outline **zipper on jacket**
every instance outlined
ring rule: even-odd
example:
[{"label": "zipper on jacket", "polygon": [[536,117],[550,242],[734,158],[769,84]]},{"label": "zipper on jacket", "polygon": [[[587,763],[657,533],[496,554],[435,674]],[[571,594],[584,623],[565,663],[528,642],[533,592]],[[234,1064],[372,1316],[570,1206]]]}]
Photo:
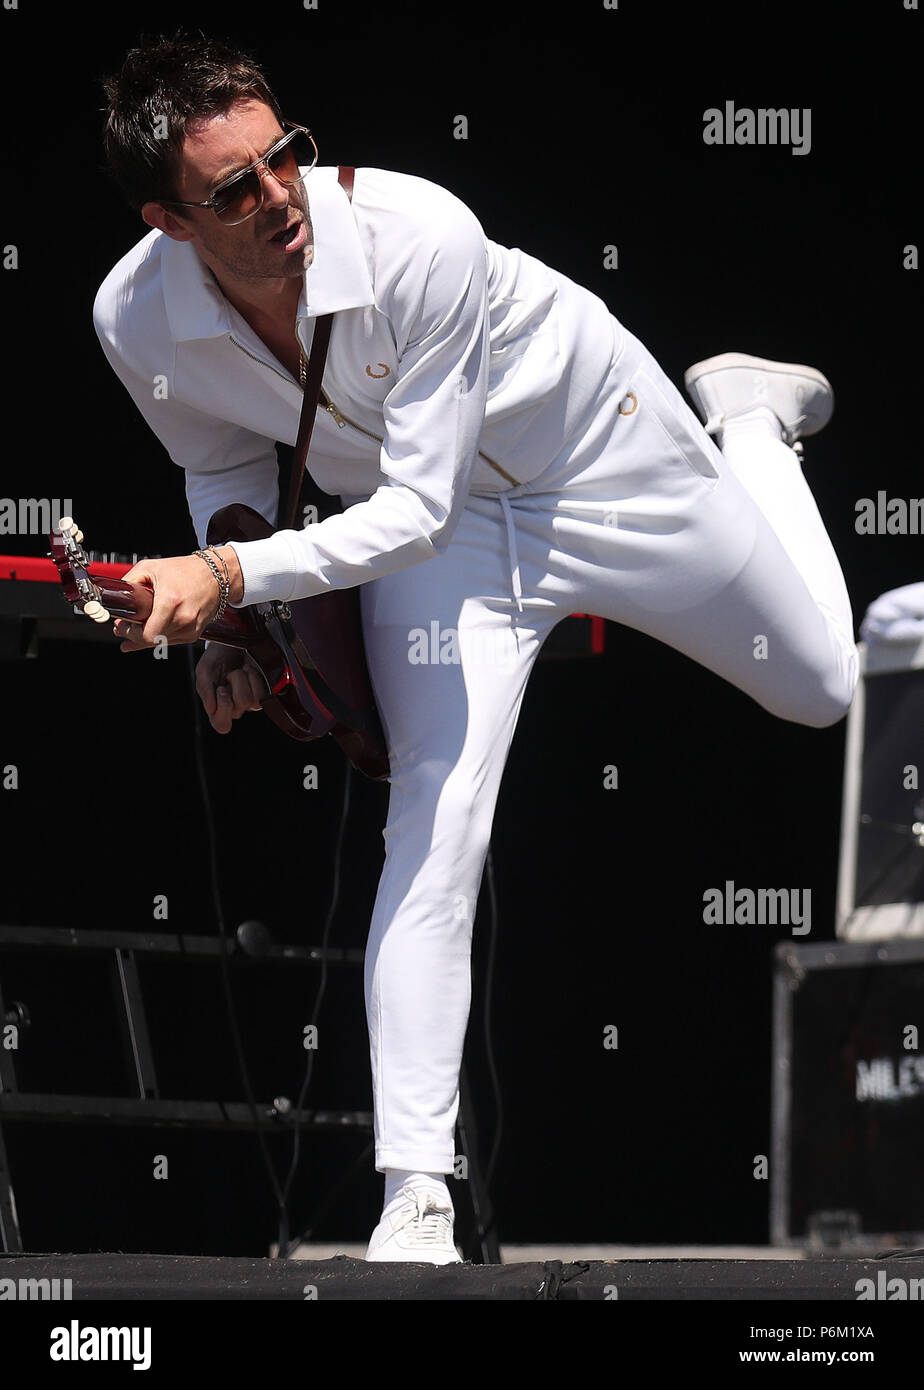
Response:
[{"label": "zipper on jacket", "polygon": [[320,396],[325,408],[332,416],[335,420],[339,428],[343,428],[347,424],[346,420],[336,407],[330,400],[325,391],[321,387]]},{"label": "zipper on jacket", "polygon": [[232,334],[229,339],[235,346],[252,360],[272,370],[289,384],[298,386],[300,384],[288,373],[284,373],[280,371],[265,359],[257,356],[239,342]]},{"label": "zipper on jacket", "polygon": [[[368,430],[343,414],[322,388],[319,393],[326,409],[340,428],[348,425],[380,443],[384,442],[383,438]],[[291,384],[298,385],[292,377],[279,371],[263,358],[256,356],[230,335],[235,346],[253,360],[264,365]],[[519,482],[500,465],[481,451],[477,453],[483,458],[500,474],[514,486],[520,486]]]},{"label": "zipper on jacket", "polygon": [[349,424],[355,429],[380,443],[384,442],[382,438],[344,415],[322,388],[320,394],[326,409],[332,416],[340,429]]},{"label": "zipper on jacket", "polygon": [[[320,394],[327,410],[333,417],[341,428],[347,424],[380,443],[384,442],[381,437],[366,429],[342,413],[339,409],[330,399],[326,392],[322,389]],[[516,479],[493,460],[479,450],[479,456],[483,458],[502,475],[515,486],[519,485]]]}]

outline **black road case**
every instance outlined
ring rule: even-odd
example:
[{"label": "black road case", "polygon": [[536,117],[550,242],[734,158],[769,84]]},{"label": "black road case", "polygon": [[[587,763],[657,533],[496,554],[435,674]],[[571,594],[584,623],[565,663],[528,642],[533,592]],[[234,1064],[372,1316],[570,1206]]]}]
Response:
[{"label": "black road case", "polygon": [[901,940],[888,942],[779,944],[775,950],[770,1221],[771,1242],[776,1245],[802,1244],[815,1250],[837,1246],[858,1251],[924,1245],[924,940]]}]

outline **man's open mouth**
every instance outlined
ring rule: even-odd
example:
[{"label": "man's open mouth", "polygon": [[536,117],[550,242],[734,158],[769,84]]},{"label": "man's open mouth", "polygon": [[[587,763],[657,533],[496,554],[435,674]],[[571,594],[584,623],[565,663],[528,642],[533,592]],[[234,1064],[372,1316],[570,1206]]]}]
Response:
[{"label": "man's open mouth", "polygon": [[289,226],[283,229],[270,238],[271,242],[278,245],[288,245],[294,240],[302,224],[299,219]]}]

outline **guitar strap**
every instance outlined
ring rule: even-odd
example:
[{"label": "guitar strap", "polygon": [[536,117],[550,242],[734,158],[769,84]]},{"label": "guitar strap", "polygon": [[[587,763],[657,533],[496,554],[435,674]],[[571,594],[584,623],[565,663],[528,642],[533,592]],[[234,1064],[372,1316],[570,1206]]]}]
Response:
[{"label": "guitar strap", "polygon": [[[308,362],[292,470],[285,511],[280,518],[281,529],[301,529],[296,527],[300,501],[305,482],[305,465],[320,396],[323,373],[330,337],[333,315],[329,313],[316,319],[310,356]],[[338,182],[352,201],[354,166],[338,166]]]}]

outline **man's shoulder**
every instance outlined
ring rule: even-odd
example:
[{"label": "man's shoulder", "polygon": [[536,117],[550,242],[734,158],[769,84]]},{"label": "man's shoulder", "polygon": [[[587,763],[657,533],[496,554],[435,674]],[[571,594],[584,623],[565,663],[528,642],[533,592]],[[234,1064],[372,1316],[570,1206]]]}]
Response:
[{"label": "man's shoulder", "polygon": [[442,227],[457,222],[478,222],[477,216],[461,197],[443,185],[421,175],[364,166],[355,170],[353,203],[358,219],[364,216],[401,220],[424,229]]},{"label": "man's shoulder", "polygon": [[486,236],[478,217],[456,193],[424,176],[364,167],[356,169],[354,188],[354,214],[375,289],[377,304],[387,309],[393,298],[416,297],[430,267],[437,261],[454,267],[456,272],[463,275],[468,267],[482,262],[486,254]]},{"label": "man's shoulder", "polygon": [[161,255],[164,238],[160,231],[152,229],[124,254],[107,274],[97,290],[93,307],[93,321],[97,331],[102,336],[111,337],[129,314],[142,312],[153,296],[162,296],[161,273]]}]

